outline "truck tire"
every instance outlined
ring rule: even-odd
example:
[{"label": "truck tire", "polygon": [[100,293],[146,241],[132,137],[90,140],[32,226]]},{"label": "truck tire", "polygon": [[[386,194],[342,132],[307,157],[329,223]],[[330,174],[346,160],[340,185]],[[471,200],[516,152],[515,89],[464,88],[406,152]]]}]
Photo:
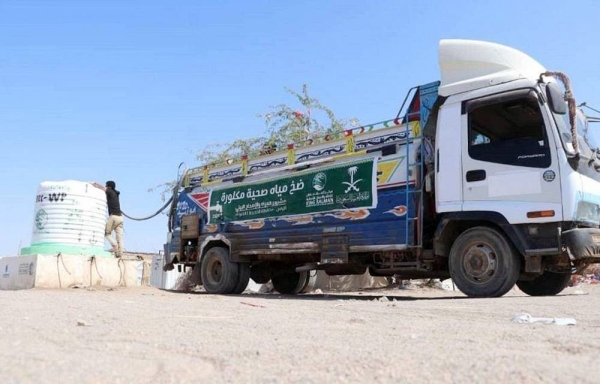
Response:
[{"label": "truck tire", "polygon": [[302,272],[286,272],[277,274],[272,277],[271,281],[275,290],[282,294],[297,294],[307,287],[308,281],[310,277],[310,271],[306,271]]},{"label": "truck tire", "polygon": [[521,263],[520,257],[515,249],[504,236],[496,230],[488,227],[474,227],[462,233],[455,241],[450,251],[449,260],[450,275],[460,291],[470,297],[499,297],[505,294],[514,286],[518,279]]},{"label": "truck tire", "polygon": [[208,293],[217,294],[231,294],[238,283],[239,272],[239,268],[238,264],[229,261],[227,248],[221,247],[213,247],[207,251],[202,259],[201,266],[201,275],[204,288]]},{"label": "truck tire", "polygon": [[314,288],[316,284],[317,278],[317,272],[318,271],[315,270],[311,271],[306,271],[307,275],[306,283],[305,283],[303,288],[301,289],[299,293],[306,293],[311,292]]},{"label": "truck tire", "polygon": [[250,269],[250,276],[253,281],[258,284],[267,284],[271,279],[271,270],[269,266],[270,265],[262,264],[252,265]]},{"label": "truck tire", "polygon": [[240,294],[245,291],[248,285],[250,277],[250,268],[248,263],[238,263],[238,281],[232,292],[234,294]]},{"label": "truck tire", "polygon": [[571,273],[558,273],[547,271],[533,280],[525,280],[517,281],[517,286],[525,293],[531,296],[547,296],[556,295],[565,289],[569,284],[571,277]]}]

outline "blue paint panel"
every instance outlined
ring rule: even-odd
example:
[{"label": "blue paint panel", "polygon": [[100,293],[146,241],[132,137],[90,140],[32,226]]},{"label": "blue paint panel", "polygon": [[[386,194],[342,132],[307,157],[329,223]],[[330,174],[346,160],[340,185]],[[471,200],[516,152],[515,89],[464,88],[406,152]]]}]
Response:
[{"label": "blue paint panel", "polygon": [[189,194],[185,193],[179,193],[177,203],[174,222],[173,225],[173,232],[172,232],[170,245],[168,251],[170,253],[174,253],[179,252],[180,244],[181,240],[180,239],[181,220],[184,215],[198,214],[203,216],[203,212],[198,204]]},{"label": "blue paint panel", "polygon": [[[368,211],[368,216],[361,219],[339,218],[334,216],[346,215],[347,211],[314,215],[312,224],[296,224],[282,220],[265,220],[263,228],[257,229],[250,229],[246,226],[230,224],[227,229],[227,236],[233,240],[237,240],[238,250],[248,250],[267,249],[271,246],[278,244],[308,242],[314,242],[321,243],[325,229],[337,228],[336,233],[349,236],[349,246],[364,246],[398,244],[414,245],[413,221],[408,221],[410,230],[406,231],[407,217],[414,217],[418,200],[417,194],[409,193],[409,210],[403,210],[406,199],[405,188],[379,191],[379,200],[377,208]],[[410,237],[407,242],[406,235],[407,231]],[[353,212],[367,211],[367,210],[357,210]]]}]

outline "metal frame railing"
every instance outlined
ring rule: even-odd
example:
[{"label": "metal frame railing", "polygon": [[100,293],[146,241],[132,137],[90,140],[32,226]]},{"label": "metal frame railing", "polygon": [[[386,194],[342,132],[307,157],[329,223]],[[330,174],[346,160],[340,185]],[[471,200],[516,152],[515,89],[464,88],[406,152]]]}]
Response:
[{"label": "metal frame railing", "polygon": [[[320,158],[340,158],[364,153],[369,146],[361,141],[357,143],[357,139],[367,137],[389,129],[400,127],[406,123],[397,118],[381,121],[377,123],[347,129],[338,133],[345,138],[333,140],[324,136],[324,141],[320,142],[307,144],[303,143],[299,146],[295,143],[290,143],[285,150],[254,157],[243,155],[239,161],[233,161],[223,164],[213,164],[189,169],[186,174],[184,183],[186,187],[199,185],[208,186],[231,178],[244,177],[255,173],[259,170],[264,170],[270,168],[284,169],[284,167],[292,169],[300,163],[305,164],[312,160],[316,160]],[[415,122],[406,122],[407,126],[403,139],[407,139],[414,130]],[[324,154],[319,154],[320,150]]]}]

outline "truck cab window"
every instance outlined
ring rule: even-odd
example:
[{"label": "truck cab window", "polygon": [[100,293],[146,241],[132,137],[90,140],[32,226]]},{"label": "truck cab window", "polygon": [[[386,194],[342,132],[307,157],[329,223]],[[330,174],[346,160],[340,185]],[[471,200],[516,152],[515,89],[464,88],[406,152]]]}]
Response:
[{"label": "truck cab window", "polygon": [[551,157],[543,119],[537,98],[530,92],[527,96],[513,99],[496,98],[496,102],[490,98],[484,100],[472,102],[468,117],[469,156],[474,159],[482,161],[518,166],[541,168],[545,168],[551,165]]}]

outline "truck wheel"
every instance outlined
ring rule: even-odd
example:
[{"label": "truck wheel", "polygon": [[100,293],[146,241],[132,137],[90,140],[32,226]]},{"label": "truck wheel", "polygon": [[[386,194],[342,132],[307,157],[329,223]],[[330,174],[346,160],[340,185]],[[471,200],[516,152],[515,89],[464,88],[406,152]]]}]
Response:
[{"label": "truck wheel", "polygon": [[250,276],[253,281],[258,284],[267,284],[271,279],[271,271],[268,265],[262,264],[254,264],[250,269]]},{"label": "truck wheel", "polygon": [[239,270],[238,264],[229,261],[228,256],[228,249],[221,247],[213,247],[207,251],[202,260],[201,265],[201,275],[203,284],[206,291],[213,294],[228,294],[232,293],[238,282]]},{"label": "truck wheel", "polygon": [[250,277],[250,268],[248,263],[238,263],[239,270],[238,271],[238,281],[232,292],[234,294],[240,294],[245,291],[248,285]]},{"label": "truck wheel", "polygon": [[450,251],[449,260],[450,275],[458,288],[469,297],[500,297],[509,291],[515,284],[519,276],[520,266],[520,258],[516,251],[503,235],[494,229],[486,227],[474,227],[462,233],[455,241]]},{"label": "truck wheel", "polygon": [[271,281],[275,290],[282,294],[297,294],[301,292],[307,285],[309,278],[309,271],[299,272],[286,272],[278,274],[272,277]]},{"label": "truck wheel", "polygon": [[547,296],[556,295],[565,289],[569,284],[571,277],[571,273],[557,273],[547,271],[533,280],[525,280],[517,281],[517,286],[525,293],[531,296]]},{"label": "truck wheel", "polygon": [[317,280],[317,271],[315,270],[313,271],[306,271],[307,276],[306,283],[305,283],[303,288],[301,289],[299,293],[307,293],[313,290],[316,284]]}]

